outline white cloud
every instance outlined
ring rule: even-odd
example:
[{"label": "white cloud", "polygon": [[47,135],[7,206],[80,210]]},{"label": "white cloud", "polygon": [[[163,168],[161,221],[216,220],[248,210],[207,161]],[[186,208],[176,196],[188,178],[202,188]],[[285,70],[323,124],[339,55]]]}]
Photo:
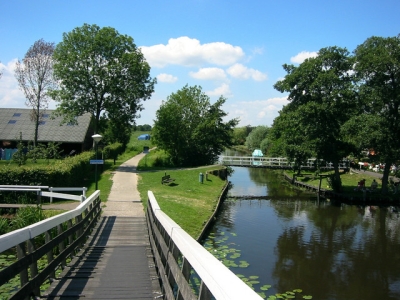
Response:
[{"label": "white cloud", "polygon": [[[15,72],[14,72],[17,60],[16,58],[6,64],[0,63],[0,68],[3,74],[0,80],[0,107],[5,108],[29,108],[25,104],[26,100],[25,96],[19,87],[18,82],[15,77]],[[51,100],[49,104],[49,109],[54,109],[56,106],[56,101]]]},{"label": "white cloud", "polygon": [[256,81],[262,81],[267,80],[267,75],[257,70],[250,68],[248,68],[242,64],[236,63],[227,70],[228,74],[235,78],[242,79],[247,79],[251,78]]},{"label": "white cloud", "polygon": [[240,47],[220,42],[201,44],[199,40],[184,36],[182,37],[169,39],[168,44],[166,45],[160,44],[152,46],[141,46],[141,50],[151,67],[164,67],[169,64],[188,66],[197,66],[205,63],[209,63],[219,65],[229,65],[235,63],[244,56],[244,52]]},{"label": "white cloud", "polygon": [[313,52],[303,51],[292,57],[291,56],[290,60],[292,63],[296,63],[300,64],[306,60],[308,58],[310,58],[318,56],[318,52]]},{"label": "white cloud", "polygon": [[239,118],[240,122],[238,126],[243,126],[250,125],[255,126],[262,125],[271,126],[274,119],[278,116],[280,111],[284,105],[288,104],[287,97],[276,97],[265,100],[245,101],[236,102],[236,103],[230,105],[227,110],[229,113],[229,119],[235,118]]},{"label": "white cloud", "polygon": [[3,74],[0,80],[0,107],[7,108],[20,108],[25,107],[25,98],[23,92],[19,88],[18,83],[16,79],[14,74],[14,70],[16,65],[17,59],[13,59],[5,65],[2,63],[0,63],[0,68]]},{"label": "white cloud", "polygon": [[177,81],[179,79],[175,76],[171,75],[171,74],[162,73],[158,75],[157,76],[157,80],[158,82],[173,83]]},{"label": "white cloud", "polygon": [[219,68],[202,68],[197,72],[190,72],[189,75],[194,78],[204,80],[224,80],[226,79],[226,75],[224,70]]},{"label": "white cloud", "polygon": [[207,91],[206,94],[210,96],[221,96],[221,95],[227,98],[232,96],[232,93],[228,84],[224,83],[222,85],[211,91]]}]

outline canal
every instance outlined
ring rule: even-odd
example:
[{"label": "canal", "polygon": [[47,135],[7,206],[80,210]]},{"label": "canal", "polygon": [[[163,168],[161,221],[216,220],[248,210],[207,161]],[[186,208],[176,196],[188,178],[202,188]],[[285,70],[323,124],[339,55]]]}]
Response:
[{"label": "canal", "polygon": [[203,245],[265,298],[278,293],[292,292],[297,299],[333,299],[400,299],[400,220],[398,208],[394,207],[335,205],[330,202],[317,199],[315,195],[296,190],[290,184],[282,182],[281,175],[275,171],[259,168],[235,167],[229,179],[232,184],[215,223]]}]

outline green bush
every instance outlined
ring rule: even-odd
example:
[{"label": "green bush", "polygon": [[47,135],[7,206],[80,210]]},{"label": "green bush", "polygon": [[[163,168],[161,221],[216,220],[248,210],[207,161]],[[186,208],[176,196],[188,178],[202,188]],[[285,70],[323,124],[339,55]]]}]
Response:
[{"label": "green bush", "polygon": [[124,148],[122,143],[118,143],[118,142],[106,146],[103,150],[103,154],[105,159],[113,159],[115,165],[115,162],[118,157],[118,155],[122,154],[124,152]]},{"label": "green bush", "polygon": [[[23,166],[16,168],[10,165],[6,165],[0,168],[0,182],[4,185],[28,185],[39,186],[62,187],[73,187],[82,186],[82,183],[92,167],[90,164],[90,159],[94,157],[94,152],[84,152],[79,155],[68,157],[62,160],[58,160],[53,163],[54,164],[44,165]],[[7,198],[7,194],[3,190],[1,196]],[[36,198],[36,195],[32,195],[30,203]]]},{"label": "green bush", "polygon": [[45,215],[41,207],[40,206],[32,207],[28,206],[28,207],[19,208],[13,219],[11,222],[11,226],[12,230],[16,230],[30,225],[43,220],[46,219]]}]

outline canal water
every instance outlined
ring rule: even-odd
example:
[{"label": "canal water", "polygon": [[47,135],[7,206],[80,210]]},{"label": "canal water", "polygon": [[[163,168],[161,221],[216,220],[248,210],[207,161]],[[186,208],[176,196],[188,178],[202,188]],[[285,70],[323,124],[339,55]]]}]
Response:
[{"label": "canal water", "polygon": [[232,185],[215,223],[203,245],[234,272],[265,298],[278,293],[292,292],[298,300],[308,296],[318,300],[331,299],[349,300],[360,299],[400,299],[400,216],[397,207],[378,207],[342,205],[335,205],[330,202],[317,199],[316,195],[298,191],[289,184],[283,182],[279,172],[260,168],[233,167],[234,172],[229,179]]}]

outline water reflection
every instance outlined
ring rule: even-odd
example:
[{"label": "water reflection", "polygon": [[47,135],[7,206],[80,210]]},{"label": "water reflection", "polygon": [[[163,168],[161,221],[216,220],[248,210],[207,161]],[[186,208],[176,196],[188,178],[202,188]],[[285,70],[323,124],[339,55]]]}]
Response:
[{"label": "water reflection", "polygon": [[264,284],[271,284],[272,288],[265,294],[269,295],[299,288],[306,294],[313,295],[313,299],[400,299],[400,255],[399,214],[397,208],[352,206],[346,205],[335,206],[327,202],[310,200],[310,194],[301,194],[288,185],[281,185],[277,173],[263,169],[235,168],[234,173],[230,179],[234,185],[228,195],[243,195],[247,192],[261,196],[270,195],[272,200],[258,199],[249,200],[227,199],[212,231],[213,236],[225,236],[224,243],[215,244],[216,249],[224,245],[236,248],[241,254],[239,260],[249,262],[248,268],[230,267],[233,272],[247,276],[258,275],[260,284],[253,285],[255,289]]}]

